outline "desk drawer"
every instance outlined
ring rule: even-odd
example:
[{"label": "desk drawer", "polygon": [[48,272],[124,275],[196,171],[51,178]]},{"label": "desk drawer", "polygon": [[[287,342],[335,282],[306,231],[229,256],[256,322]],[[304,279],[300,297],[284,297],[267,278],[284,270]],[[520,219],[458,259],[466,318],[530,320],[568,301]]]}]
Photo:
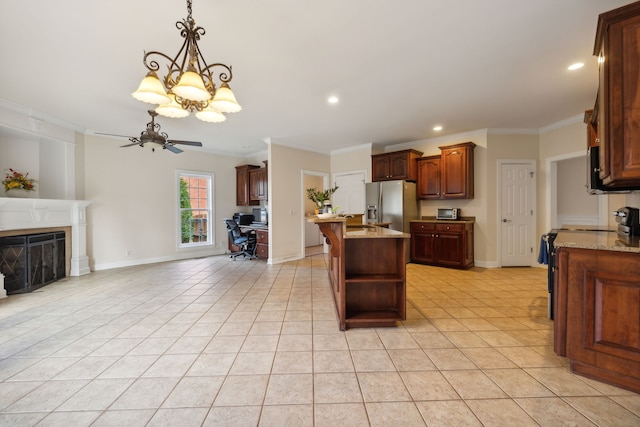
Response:
[{"label": "desk drawer", "polygon": [[268,245],[269,235],[269,231],[267,230],[256,230],[256,235],[257,243],[263,243]]},{"label": "desk drawer", "polygon": [[269,257],[269,249],[268,244],[260,243],[258,243],[256,247],[256,256],[259,258],[268,259]]}]

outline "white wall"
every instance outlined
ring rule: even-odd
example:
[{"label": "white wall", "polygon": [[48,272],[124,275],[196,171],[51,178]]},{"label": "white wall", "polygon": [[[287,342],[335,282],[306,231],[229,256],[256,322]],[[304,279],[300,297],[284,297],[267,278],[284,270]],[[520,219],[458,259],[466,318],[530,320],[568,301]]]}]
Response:
[{"label": "white wall", "polygon": [[303,171],[311,171],[325,173],[330,173],[330,156],[280,145],[272,141],[269,147],[269,201],[272,214],[270,220],[270,262],[275,263],[304,258],[304,205],[303,200],[306,196],[303,179]]},{"label": "white wall", "polygon": [[[178,155],[161,149],[154,153],[148,148],[133,147],[121,148],[122,142],[116,139],[96,136],[85,136],[84,149],[85,199],[92,202],[88,210],[88,254],[92,262],[92,269],[103,269],[121,266],[224,253],[227,247],[226,228],[221,219],[230,216],[237,210],[235,203],[235,166],[244,163],[245,159],[209,154],[200,150],[186,150]],[[178,249],[177,218],[177,170],[184,170],[214,173],[214,207],[213,218],[215,246]],[[132,251],[132,257],[125,256],[128,250]]]}]

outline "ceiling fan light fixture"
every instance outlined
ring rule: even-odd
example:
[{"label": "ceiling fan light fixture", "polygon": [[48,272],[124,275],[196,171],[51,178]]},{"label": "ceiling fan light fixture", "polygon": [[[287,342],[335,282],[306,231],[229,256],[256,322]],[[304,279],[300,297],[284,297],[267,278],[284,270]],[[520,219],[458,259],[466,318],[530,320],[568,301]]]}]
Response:
[{"label": "ceiling fan light fixture", "polygon": [[206,89],[202,77],[195,72],[190,70],[188,70],[179,77],[178,84],[171,89],[174,94],[179,97],[187,100],[200,102],[203,101],[207,101],[211,98],[211,94]]},{"label": "ceiling fan light fixture", "polygon": [[218,123],[226,121],[226,116],[214,108],[210,105],[201,111],[195,113],[196,118],[203,121],[213,123]]},{"label": "ceiling fan light fixture", "polygon": [[[233,76],[231,66],[216,62],[209,65],[202,55],[198,42],[205,33],[205,29],[196,25],[192,15],[192,0],[187,0],[187,18],[175,23],[184,41],[180,49],[176,55],[172,57],[158,51],[147,51],[143,57],[143,63],[149,72],[136,92],[132,94],[135,99],[145,102],[158,104],[157,112],[163,116],[175,118],[188,116],[190,112],[201,112],[207,109],[209,103],[213,103],[212,107],[217,113],[207,112],[199,115],[206,117],[205,121],[216,122],[222,121],[216,114],[237,112],[242,109],[228,85]],[[160,62],[167,62],[167,73],[159,78],[157,73],[161,67]],[[175,95],[176,99],[168,99],[166,95]],[[177,112],[177,108],[184,110],[184,114]],[[216,95],[212,101],[212,94]]]},{"label": "ceiling fan light fixture", "polygon": [[230,88],[226,82],[223,82],[217,90],[213,99],[210,103],[217,110],[223,113],[233,113],[241,111],[242,107],[237,103],[235,96]]},{"label": "ceiling fan light fixture", "polygon": [[157,75],[154,71],[149,71],[140,84],[137,90],[131,94],[136,99],[143,102],[154,104],[162,104],[169,103],[170,99],[165,90]]},{"label": "ceiling fan light fixture", "polygon": [[158,114],[165,117],[174,118],[183,118],[189,116],[189,111],[182,108],[182,106],[175,100],[175,96],[171,93],[168,98],[169,98],[169,102],[158,106],[155,110]]}]

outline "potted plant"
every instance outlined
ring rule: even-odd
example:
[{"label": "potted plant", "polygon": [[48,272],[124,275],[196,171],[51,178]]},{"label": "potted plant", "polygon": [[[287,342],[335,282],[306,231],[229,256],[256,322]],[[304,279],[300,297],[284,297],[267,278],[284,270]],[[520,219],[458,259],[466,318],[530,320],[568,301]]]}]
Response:
[{"label": "potted plant", "polygon": [[28,192],[35,191],[35,184],[36,180],[28,177],[28,173],[24,174],[11,168],[2,181],[5,190],[5,194],[10,197],[28,197]]},{"label": "potted plant", "polygon": [[310,188],[306,189],[308,198],[313,202],[317,204],[317,210],[318,212],[322,209],[325,202],[330,200],[331,196],[338,188],[338,186],[334,187],[326,190],[320,191],[315,188]]}]

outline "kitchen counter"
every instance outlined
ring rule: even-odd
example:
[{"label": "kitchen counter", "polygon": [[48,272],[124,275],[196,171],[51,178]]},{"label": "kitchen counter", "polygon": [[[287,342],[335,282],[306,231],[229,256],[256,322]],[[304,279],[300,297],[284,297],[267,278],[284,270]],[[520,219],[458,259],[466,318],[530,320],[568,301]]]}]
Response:
[{"label": "kitchen counter", "polygon": [[438,219],[437,220],[435,216],[423,216],[422,218],[418,220],[413,220],[409,222],[424,222],[447,223],[475,223],[475,217],[460,217],[460,219],[454,220],[442,220]]},{"label": "kitchen counter", "polygon": [[343,237],[346,239],[356,239],[369,238],[373,239],[384,238],[411,238],[410,234],[401,232],[384,227],[367,224],[360,224],[346,225],[346,218],[341,217],[323,218],[312,217],[308,219],[309,222],[313,222],[317,224],[337,222],[344,222],[346,226],[344,228]]},{"label": "kitchen counter", "polygon": [[398,321],[406,320],[406,239],[410,239],[410,234],[400,232],[366,224],[348,226],[344,217],[322,218],[313,217],[307,220],[317,224],[325,238],[329,247],[328,256],[328,273],[337,313],[340,330],[361,327],[394,327]]},{"label": "kitchen counter", "polygon": [[[564,247],[625,252],[640,253],[640,236],[620,236],[614,229],[606,228],[600,228],[600,231],[586,230],[589,227],[585,227],[585,230],[560,230],[554,242],[556,248]],[[576,226],[571,227],[576,228]]]},{"label": "kitchen counter", "polygon": [[567,357],[572,372],[640,393],[640,343],[638,339],[640,327],[640,243],[637,236],[631,237],[619,236],[616,231],[610,229],[588,230],[589,227],[569,226],[570,230],[560,230],[554,242],[555,279],[554,292],[554,350],[558,355]]}]

